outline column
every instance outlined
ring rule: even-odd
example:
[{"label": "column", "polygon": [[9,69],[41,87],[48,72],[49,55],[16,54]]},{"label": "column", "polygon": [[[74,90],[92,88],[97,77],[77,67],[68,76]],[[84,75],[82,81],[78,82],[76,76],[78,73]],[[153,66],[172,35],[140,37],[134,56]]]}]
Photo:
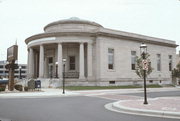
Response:
[{"label": "column", "polygon": [[34,68],[35,72],[34,70],[35,74],[34,75],[36,79],[38,76],[38,53],[36,51],[35,56],[35,65],[34,63],[35,67],[34,65],[35,70]]},{"label": "column", "polygon": [[44,77],[47,78],[48,78],[48,69],[47,71],[48,67],[47,68],[48,64],[47,57],[45,57],[44,61],[45,59],[44,64]]},{"label": "column", "polygon": [[87,63],[88,75],[88,79],[91,79],[92,77],[92,43],[88,43],[87,50]]},{"label": "column", "polygon": [[84,43],[80,43],[79,56],[79,79],[84,79],[85,78],[84,73]]},{"label": "column", "polygon": [[30,63],[30,53],[28,48],[27,52],[28,50],[28,54],[27,65],[27,78],[30,78],[29,71],[29,69],[30,65],[29,67]]},{"label": "column", "polygon": [[29,77],[32,78],[34,77],[34,52],[32,48],[30,48],[29,51],[30,51],[29,54]]},{"label": "column", "polygon": [[44,46],[42,45],[40,45],[40,49],[39,62],[39,78],[43,78],[44,74]]},{"label": "column", "polygon": [[62,76],[62,44],[60,43],[58,43],[58,58],[57,56],[58,64],[58,78],[60,78],[61,80]]}]

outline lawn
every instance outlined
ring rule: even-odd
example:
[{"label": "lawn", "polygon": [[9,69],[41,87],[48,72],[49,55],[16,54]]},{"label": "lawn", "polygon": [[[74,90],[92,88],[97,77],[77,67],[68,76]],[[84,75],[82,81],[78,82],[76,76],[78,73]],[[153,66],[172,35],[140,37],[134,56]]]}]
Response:
[{"label": "lawn", "polygon": [[[142,86],[140,85],[128,85],[126,86],[66,86],[65,89],[70,90],[93,90],[108,89],[129,89],[138,88],[142,88]],[[147,85],[147,88],[160,88],[163,86],[157,85],[153,84],[155,85]]]}]

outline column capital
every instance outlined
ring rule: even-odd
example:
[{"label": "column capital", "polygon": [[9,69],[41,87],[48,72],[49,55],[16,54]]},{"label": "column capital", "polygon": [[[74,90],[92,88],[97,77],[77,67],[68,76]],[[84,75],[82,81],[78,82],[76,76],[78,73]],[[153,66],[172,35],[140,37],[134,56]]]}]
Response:
[{"label": "column capital", "polygon": [[39,45],[44,47],[44,44],[41,44]]},{"label": "column capital", "polygon": [[59,42],[56,44],[62,44],[64,42]]},{"label": "column capital", "polygon": [[86,42],[81,42],[83,41],[79,42],[79,44],[84,44]]}]

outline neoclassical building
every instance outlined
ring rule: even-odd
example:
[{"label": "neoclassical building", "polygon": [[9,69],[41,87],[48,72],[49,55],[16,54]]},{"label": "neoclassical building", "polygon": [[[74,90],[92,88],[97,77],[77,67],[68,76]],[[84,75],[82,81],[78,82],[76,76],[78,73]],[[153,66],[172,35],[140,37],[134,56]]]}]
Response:
[{"label": "neoclassical building", "polygon": [[157,38],[131,33],[105,28],[101,25],[97,23],[73,17],[73,18],[53,22],[49,24],[44,27],[44,33],[37,34],[30,37],[25,40],[28,50],[28,77],[30,78],[41,79],[42,86],[46,87],[50,86],[57,87],[62,85],[63,59],[66,58],[65,67],[65,77],[66,85],[111,85],[127,85],[138,84],[143,82],[135,73],[136,64],[135,58],[140,55],[140,46],[142,42],[146,44],[150,55],[151,65],[154,69],[152,73],[147,78],[147,83],[159,83],[166,84],[171,83],[171,71],[175,66],[176,49],[177,45],[176,45],[175,41],[173,41]]}]

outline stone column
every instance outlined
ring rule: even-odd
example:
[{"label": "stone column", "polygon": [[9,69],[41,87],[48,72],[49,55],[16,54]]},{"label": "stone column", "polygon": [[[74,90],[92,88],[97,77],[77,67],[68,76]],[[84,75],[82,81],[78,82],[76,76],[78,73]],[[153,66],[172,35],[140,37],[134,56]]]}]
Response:
[{"label": "stone column", "polygon": [[79,56],[79,79],[84,79],[85,78],[84,73],[84,43],[80,43]]},{"label": "stone column", "polygon": [[47,57],[45,57],[44,61],[45,59],[44,64],[44,77],[47,78],[48,78],[48,70],[46,69],[48,69],[47,65],[48,67]]},{"label": "stone column", "polygon": [[62,69],[63,71],[62,67],[63,69],[62,64],[63,64],[62,61],[62,44],[60,43],[58,43],[58,54],[57,58],[58,62],[58,78],[60,78],[61,80],[62,76]]},{"label": "stone column", "polygon": [[92,43],[88,43],[87,50],[87,63],[88,75],[88,79],[91,79],[92,77]]},{"label": "stone column", "polygon": [[39,78],[43,78],[44,76],[44,46],[42,45],[40,45],[40,49],[39,62]]},{"label": "stone column", "polygon": [[30,78],[29,71],[30,73],[29,69],[30,65],[30,53],[28,48],[27,52],[28,50],[28,54],[27,67],[27,78]]},{"label": "stone column", "polygon": [[29,54],[29,77],[32,78],[34,77],[34,52],[32,48],[30,48],[29,51],[30,51]]}]

